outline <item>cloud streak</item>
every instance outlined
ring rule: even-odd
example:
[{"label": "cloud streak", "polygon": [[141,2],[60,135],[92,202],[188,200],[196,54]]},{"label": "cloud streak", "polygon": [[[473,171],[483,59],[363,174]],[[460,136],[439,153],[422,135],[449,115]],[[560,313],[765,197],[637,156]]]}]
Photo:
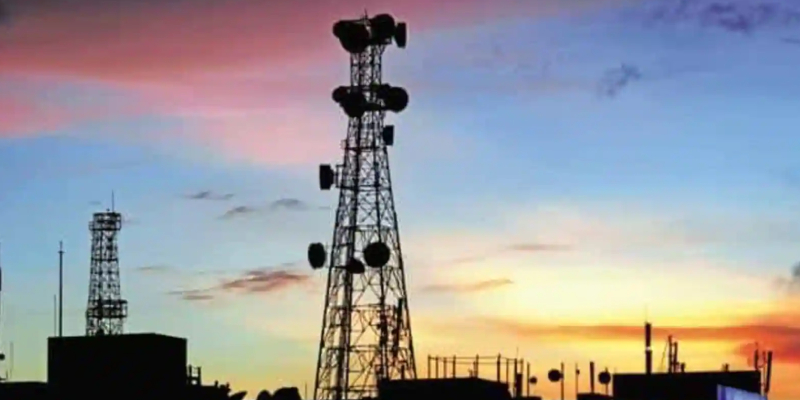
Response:
[{"label": "cloud streak", "polygon": [[183,300],[190,301],[207,301],[216,299],[219,295],[230,294],[244,295],[251,294],[269,294],[281,291],[293,287],[305,285],[310,282],[311,276],[306,274],[293,271],[286,269],[298,265],[298,262],[281,264],[277,266],[261,268],[247,271],[236,277],[223,279],[216,284],[205,288],[169,291],[168,294],[179,297]]},{"label": "cloud streak", "polygon": [[191,200],[199,200],[222,201],[226,201],[231,199],[235,196],[231,193],[217,193],[210,190],[204,190],[192,194],[186,195],[184,197]]},{"label": "cloud streak", "polygon": [[[775,352],[777,362],[800,364],[800,326],[786,325],[784,320],[790,316],[782,315],[761,316],[745,323],[714,326],[655,326],[652,331],[655,337],[665,338],[669,334],[681,340],[701,342],[726,342],[734,345],[734,354],[745,359],[751,357],[756,342],[771,349]],[[474,322],[478,328],[514,337],[540,341],[561,341],[565,340],[606,342],[607,341],[636,341],[643,340],[644,331],[643,326],[623,325],[552,325],[529,323],[509,319],[491,318],[482,318]],[[792,313],[792,319],[798,316]]]},{"label": "cloud streak", "polygon": [[518,243],[505,246],[496,249],[485,253],[473,256],[461,257],[443,262],[449,265],[457,265],[477,263],[508,254],[521,253],[562,252],[572,250],[571,246],[565,245],[531,242],[533,243]]},{"label": "cloud streak", "polygon": [[281,198],[271,202],[265,206],[256,206],[242,205],[234,207],[228,210],[218,218],[226,220],[237,218],[260,213],[293,212],[302,212],[314,210],[320,210],[327,209],[327,207],[315,207],[302,200],[294,198]]},{"label": "cloud streak", "polygon": [[437,284],[425,286],[422,290],[427,292],[444,293],[473,293],[496,289],[515,284],[512,280],[505,278],[500,278],[496,279],[489,279],[471,283],[461,284]]},{"label": "cloud streak", "polygon": [[218,218],[225,220],[227,220],[253,214],[259,212],[259,209],[253,207],[247,206],[237,206],[228,210],[222,215]]},{"label": "cloud streak", "polygon": [[800,25],[800,8],[789,5],[794,2],[776,0],[768,1],[762,1],[756,0],[748,1],[684,0],[677,1],[667,0],[653,6],[644,5],[647,9],[644,14],[646,23],[653,24],[675,25],[685,23],[696,24],[701,27],[720,29],[728,32],[740,34],[750,34],[756,31],[771,28],[779,28],[794,27]]},{"label": "cloud streak", "polygon": [[150,266],[143,266],[134,268],[134,272],[135,271],[147,274],[161,274],[168,273],[173,271],[173,269],[167,266],[163,265],[152,265]]},{"label": "cloud streak", "polygon": [[637,67],[625,64],[622,64],[620,67],[611,69],[606,71],[600,83],[599,88],[601,95],[612,98],[617,96],[621,90],[628,86],[631,82],[636,81],[642,78],[641,73]]}]

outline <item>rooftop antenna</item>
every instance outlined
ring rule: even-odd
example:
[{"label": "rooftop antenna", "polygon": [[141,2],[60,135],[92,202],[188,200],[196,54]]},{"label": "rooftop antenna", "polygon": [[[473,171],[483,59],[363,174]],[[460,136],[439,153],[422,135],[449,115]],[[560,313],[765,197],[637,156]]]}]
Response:
[{"label": "rooftop antenna", "polygon": [[650,376],[652,373],[652,324],[646,320],[645,325],[645,373]]},{"label": "rooftop antenna", "polygon": [[59,267],[58,302],[58,337],[63,337],[63,257],[64,253],[63,246],[63,241],[59,241]]},{"label": "rooftop antenna", "polygon": [[111,192],[111,211],[114,212],[115,210],[115,195],[113,189]]},{"label": "rooftop antenna", "polygon": [[[0,315],[0,363],[4,362],[6,357],[2,350],[2,338],[3,340],[2,334],[3,332],[2,315]],[[2,264],[0,261],[0,314],[2,311]],[[9,371],[7,367],[5,373],[5,378],[0,377],[0,382],[8,380]]]},{"label": "rooftop antenna", "polygon": [[772,370],[773,352],[769,350],[766,354],[766,374],[763,392],[764,397],[768,397],[770,391],[771,385]]}]

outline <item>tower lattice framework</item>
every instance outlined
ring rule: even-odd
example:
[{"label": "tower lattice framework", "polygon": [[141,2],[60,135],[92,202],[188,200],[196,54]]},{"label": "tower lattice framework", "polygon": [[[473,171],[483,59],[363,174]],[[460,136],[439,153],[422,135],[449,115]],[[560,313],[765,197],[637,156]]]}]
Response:
[{"label": "tower lattice framework", "polygon": [[116,211],[95,212],[89,226],[91,234],[91,262],[89,291],[86,314],[86,336],[107,335],[117,335],[123,333],[124,322],[127,316],[127,303],[121,296],[119,260],[117,239],[122,223],[122,215]]},{"label": "tower lattice framework", "polygon": [[383,379],[416,378],[416,368],[403,260],[393,195],[387,147],[393,145],[395,127],[384,125],[386,111],[401,112],[409,101],[405,90],[384,84],[382,80],[382,55],[393,38],[400,48],[405,46],[406,28],[404,23],[395,23],[391,16],[383,14],[370,19],[366,16],[358,20],[337,22],[333,31],[350,55],[350,84],[334,90],[333,97],[349,117],[347,135],[342,144],[344,152],[343,163],[333,168],[328,165],[320,165],[320,186],[323,191],[335,186],[340,190],[329,259],[323,244],[315,243],[309,247],[309,260],[313,268],[323,268],[327,257],[328,275],[314,392],[314,399],[321,400],[357,399],[377,396],[377,383]]}]

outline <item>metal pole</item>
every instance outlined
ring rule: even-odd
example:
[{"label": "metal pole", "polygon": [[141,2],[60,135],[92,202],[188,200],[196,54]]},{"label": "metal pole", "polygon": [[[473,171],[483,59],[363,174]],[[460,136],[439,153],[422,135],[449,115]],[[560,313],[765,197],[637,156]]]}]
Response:
[{"label": "metal pole", "polygon": [[63,248],[63,243],[61,240],[59,243],[59,281],[58,304],[58,337],[63,337],[63,257],[64,253]]}]

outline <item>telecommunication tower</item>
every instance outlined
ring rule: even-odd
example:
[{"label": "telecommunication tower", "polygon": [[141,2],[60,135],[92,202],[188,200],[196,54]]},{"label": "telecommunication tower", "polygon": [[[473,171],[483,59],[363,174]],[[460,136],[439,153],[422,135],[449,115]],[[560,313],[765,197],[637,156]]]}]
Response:
[{"label": "telecommunication tower", "polygon": [[127,301],[122,299],[121,295],[119,262],[117,237],[122,225],[122,215],[114,210],[113,205],[110,211],[94,213],[89,226],[91,234],[91,263],[89,293],[86,314],[86,335],[89,336],[122,334],[124,322],[127,315]]},{"label": "telecommunication tower", "polygon": [[[377,396],[377,383],[382,379],[417,378],[404,269],[390,174],[387,147],[394,143],[394,127],[383,123],[387,111],[399,113],[408,105],[409,97],[404,89],[384,84],[382,80],[382,57],[386,47],[394,41],[400,49],[405,47],[407,35],[406,23],[398,23],[388,13],[371,17],[365,16],[356,20],[343,20],[334,24],[333,32],[350,56],[350,85],[336,88],[332,96],[349,118],[347,136],[342,145],[344,152],[343,163],[334,167],[324,164],[319,167],[319,182],[321,190],[340,189],[328,268],[328,277],[313,399],[319,400],[357,399]],[[308,249],[309,262],[315,270],[326,265],[327,252],[322,243],[312,243]]]}]

